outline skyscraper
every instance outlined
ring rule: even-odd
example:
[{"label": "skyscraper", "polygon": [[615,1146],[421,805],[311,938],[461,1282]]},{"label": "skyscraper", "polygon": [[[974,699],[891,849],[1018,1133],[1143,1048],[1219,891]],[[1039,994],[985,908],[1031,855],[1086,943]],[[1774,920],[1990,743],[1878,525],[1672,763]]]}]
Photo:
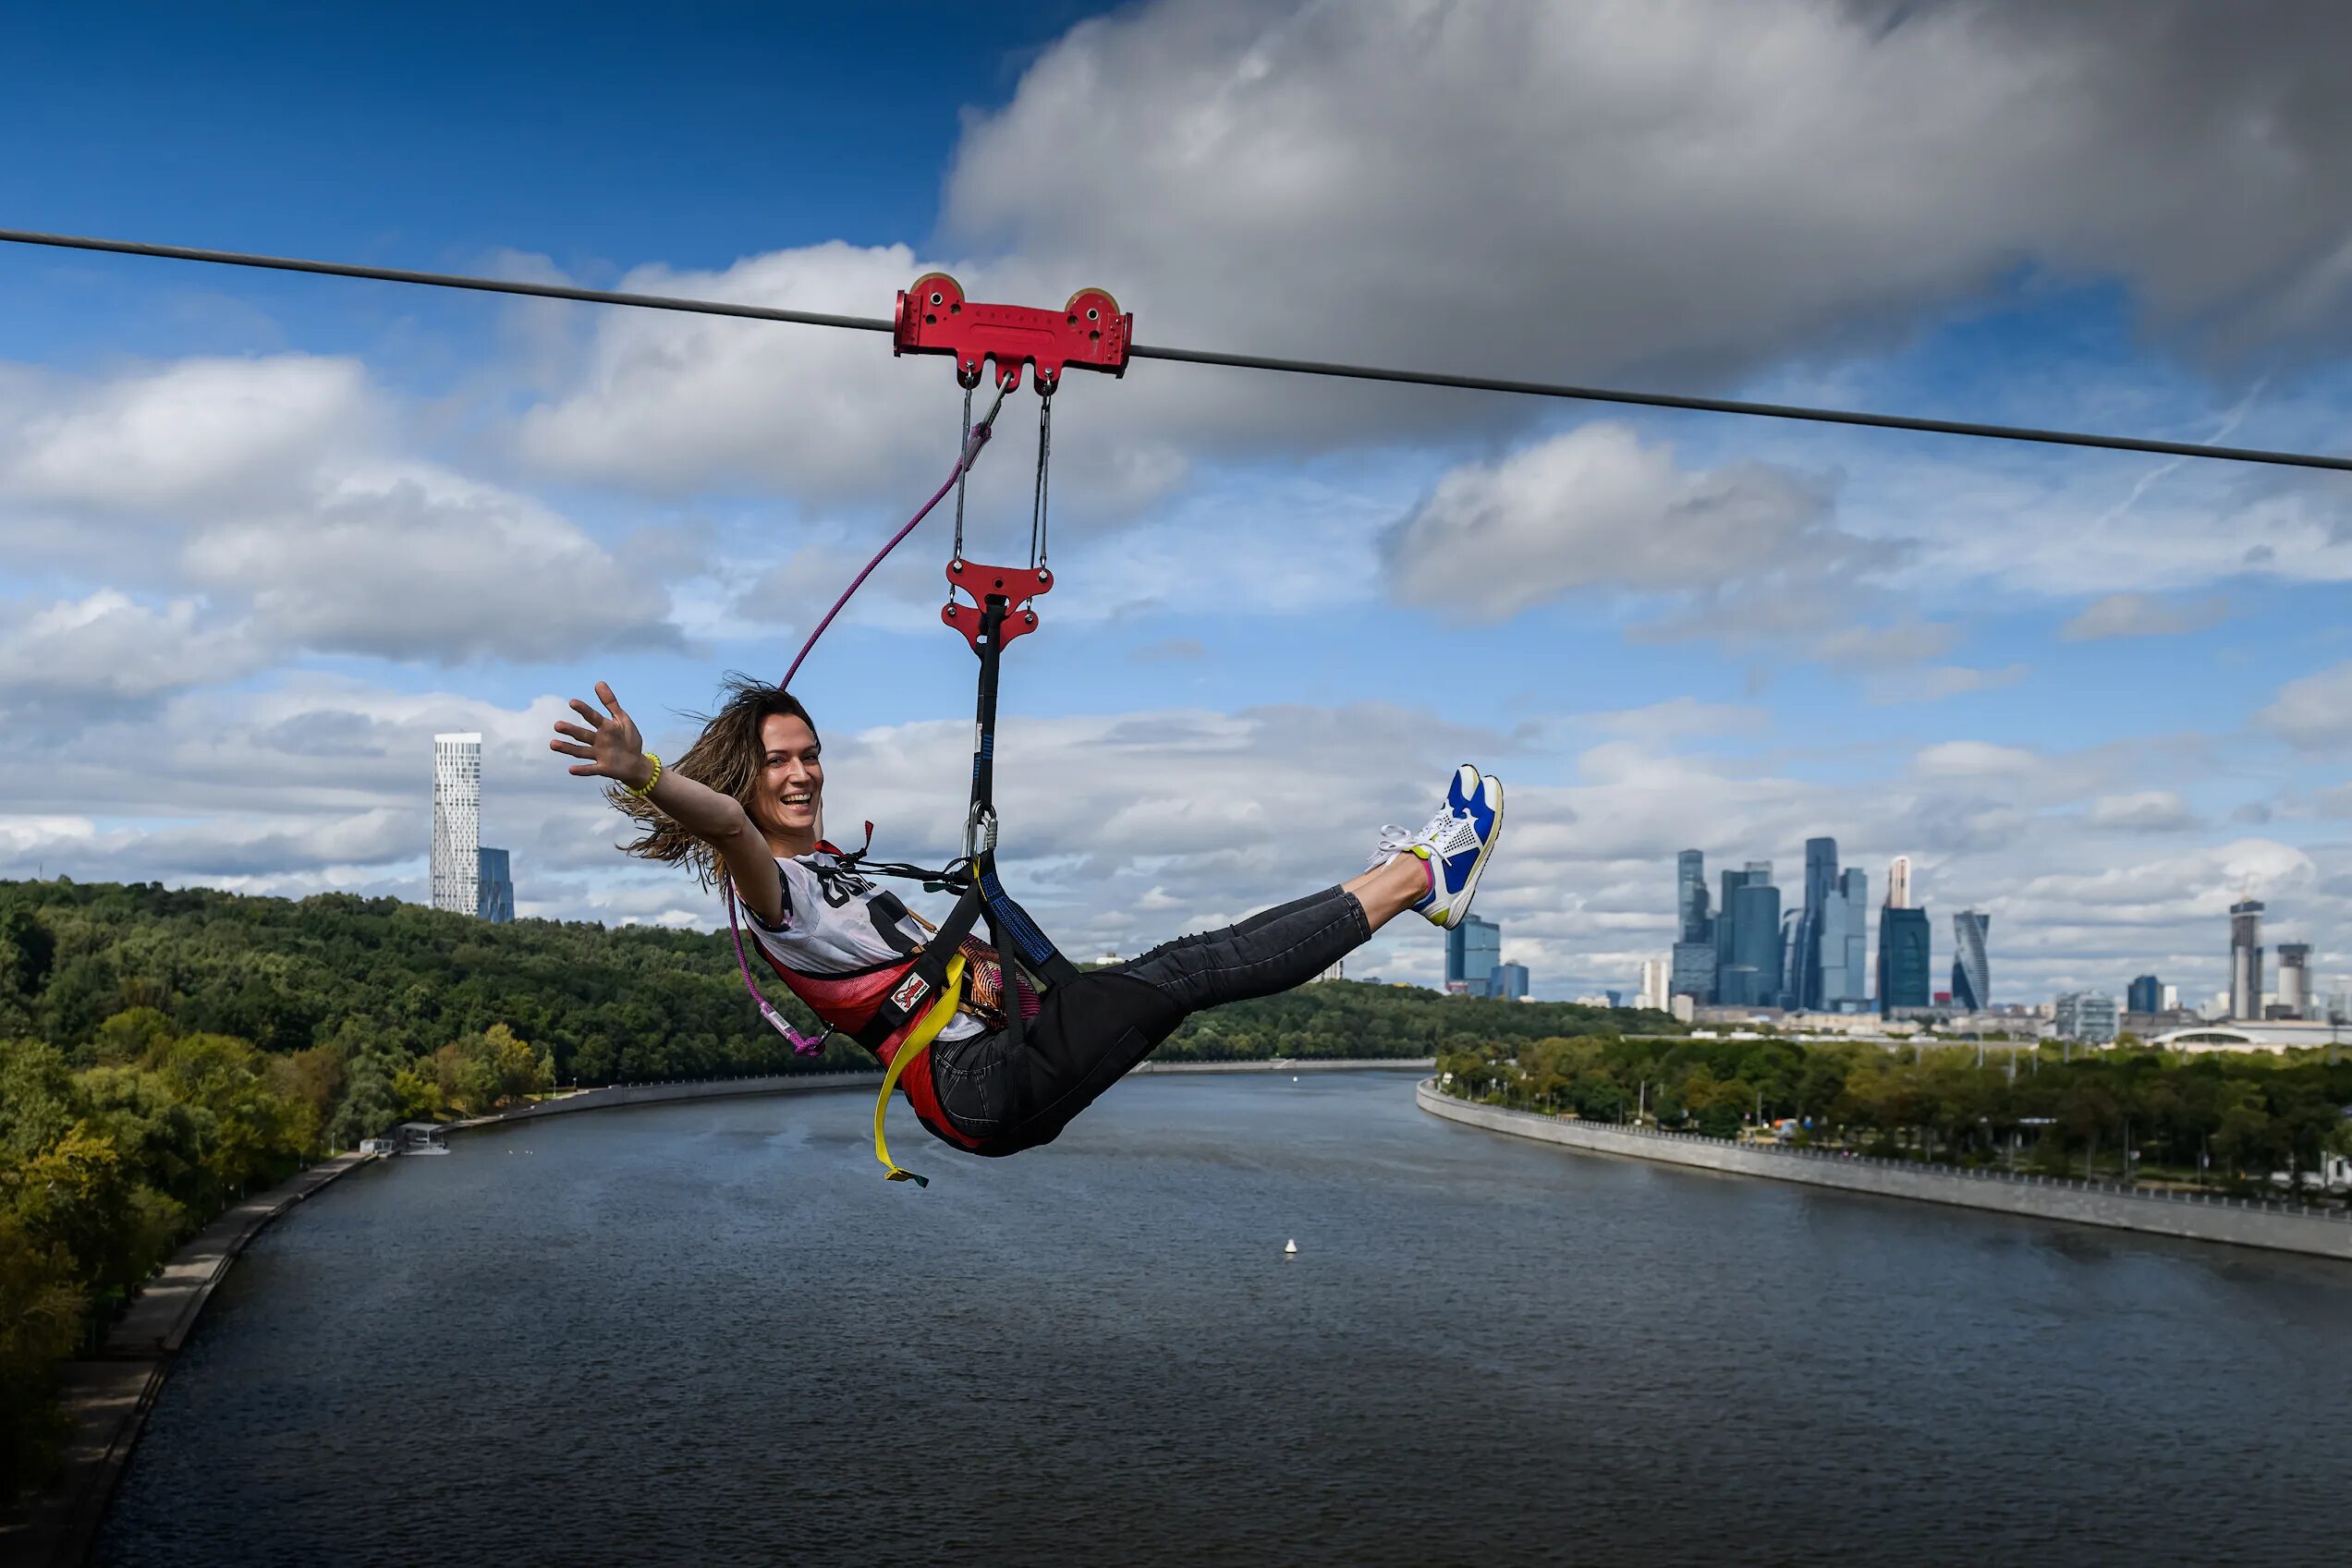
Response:
[{"label": "skyscraper", "polygon": [[2152,1014],[2164,1010],[2164,988],[2157,976],[2151,974],[2137,977],[2130,981],[2127,992],[2127,1011],[2138,1014]]},{"label": "skyscraper", "polygon": [[1727,920],[1734,931],[1730,964],[1718,975],[1718,997],[1724,1004],[1740,1006],[1782,1006],[1785,959],[1779,890],[1771,884],[1769,867],[1760,870],[1750,868],[1746,881],[1733,891],[1731,909],[1718,919]]},{"label": "skyscraper", "polygon": [[514,897],[508,853],[506,849],[483,846],[479,851],[476,914],[483,920],[494,923],[511,922],[514,918]]},{"label": "skyscraper", "polygon": [[2236,1019],[2259,1019],[2262,1010],[2262,950],[2261,944],[2261,918],[2265,905],[2249,898],[2231,906],[2231,984],[2229,997],[2229,1017]]},{"label": "skyscraper", "polygon": [[2309,983],[2308,962],[2310,947],[2305,942],[2282,942],[2277,945],[2278,971],[2278,1003],[2288,1018],[2301,1019],[2312,1016],[2312,992]]},{"label": "skyscraper", "polygon": [[1528,967],[1517,963],[1499,963],[1490,977],[1486,994],[1491,998],[1510,1001],[1524,1001],[1529,996],[1530,978]]},{"label": "skyscraper", "polygon": [[1880,914],[1877,982],[1879,1011],[1883,1016],[1892,1016],[1898,1009],[1921,1008],[1931,1005],[1931,928],[1926,909],[1889,905]]},{"label": "skyscraper", "polygon": [[1717,985],[1714,918],[1711,917],[1702,851],[1692,849],[1680,852],[1677,857],[1677,937],[1672,951],[1673,991],[1704,1003],[1715,1000]]},{"label": "skyscraper", "polygon": [[1842,1011],[1862,1011],[1868,1001],[1869,934],[1866,872],[1858,867],[1843,871],[1841,879],[1844,906],[1844,946],[1841,979],[1835,998],[1824,998],[1828,1005]]},{"label": "skyscraper", "polygon": [[1804,983],[1804,947],[1805,910],[1799,907],[1784,912],[1777,945],[1782,958],[1779,1004],[1785,1008],[1797,1009],[1802,1006],[1802,990]]},{"label": "skyscraper", "polygon": [[1990,977],[1987,946],[1990,915],[1963,910],[1955,915],[1955,954],[1951,976],[1952,1004],[1960,1012],[1981,1012],[1991,1004]]},{"label": "skyscraper", "polygon": [[1447,992],[1478,996],[1486,994],[1490,978],[1499,962],[1500,936],[1499,924],[1472,914],[1446,933],[1446,965],[1445,986]]},{"label": "skyscraper", "polygon": [[1805,901],[1798,922],[1794,1006],[1808,1010],[1821,1010],[1832,996],[1841,991],[1845,959],[1845,903],[1838,883],[1835,840],[1825,836],[1807,840],[1805,847]]},{"label": "skyscraper", "polygon": [[430,864],[430,897],[433,908],[469,916],[479,913],[481,736],[478,732],[441,734],[434,735],[433,812]]},{"label": "skyscraper", "polygon": [[1912,907],[1910,889],[1911,861],[1907,856],[1895,856],[1890,862],[1888,879],[1888,890],[1884,907],[1891,909],[1904,909]]}]

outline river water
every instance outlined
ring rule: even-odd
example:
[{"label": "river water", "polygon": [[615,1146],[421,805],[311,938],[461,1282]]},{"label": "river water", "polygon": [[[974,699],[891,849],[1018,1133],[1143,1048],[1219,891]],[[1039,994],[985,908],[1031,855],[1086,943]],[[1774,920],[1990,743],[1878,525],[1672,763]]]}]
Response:
[{"label": "river water", "polygon": [[862,1096],[828,1092],[564,1116],[455,1137],[449,1157],[384,1161],[344,1179],[262,1235],[223,1285],[164,1390],[104,1530],[99,1561],[117,1564],[308,1564],[393,1555],[429,1563],[1391,1563],[1775,1562],[2158,1563],[2341,1561],[2352,1531],[2352,1268],[1609,1160],[1445,1124],[1415,1110],[1405,1074],[1139,1077],[1117,1088],[1049,1149],[995,1162],[949,1153],[898,1113],[893,1151],[934,1179],[927,1191],[879,1178]]}]

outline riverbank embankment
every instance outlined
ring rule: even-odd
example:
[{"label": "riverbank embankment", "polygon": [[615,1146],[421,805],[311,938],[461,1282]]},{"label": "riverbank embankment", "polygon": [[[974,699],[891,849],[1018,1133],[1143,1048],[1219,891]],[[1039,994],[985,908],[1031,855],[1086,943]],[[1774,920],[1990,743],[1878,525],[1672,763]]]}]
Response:
[{"label": "riverbank embankment", "polygon": [[1415,1087],[1420,1108],[1447,1120],[1585,1151],[1653,1161],[1705,1170],[2057,1221],[2352,1260],[2352,1220],[2263,1200],[2170,1194],[2062,1178],[2014,1175],[1759,1147],[1700,1136],[1644,1130],[1471,1103],[1444,1094],[1426,1077]]},{"label": "riverbank embankment", "polygon": [[217,1286],[251,1239],[281,1214],[374,1155],[347,1154],[319,1161],[280,1185],[230,1207],[189,1240],[142,1289],[107,1335],[97,1357],[66,1363],[58,1377],[60,1402],[73,1425],[57,1483],[47,1493],[27,1500],[23,1516],[0,1523],[0,1557],[11,1562],[76,1568],[87,1559],[102,1517],[170,1367]]},{"label": "riverbank embankment", "polygon": [[[651,1103],[845,1088],[875,1090],[883,1075],[878,1071],[792,1074],[599,1087],[514,1108],[496,1114],[449,1124],[455,1131],[544,1116]],[[1285,1073],[1293,1075],[1339,1071],[1391,1070],[1427,1073],[1434,1065],[1432,1059],[1343,1059],[1146,1063],[1133,1070],[1135,1075],[1221,1073]]]}]

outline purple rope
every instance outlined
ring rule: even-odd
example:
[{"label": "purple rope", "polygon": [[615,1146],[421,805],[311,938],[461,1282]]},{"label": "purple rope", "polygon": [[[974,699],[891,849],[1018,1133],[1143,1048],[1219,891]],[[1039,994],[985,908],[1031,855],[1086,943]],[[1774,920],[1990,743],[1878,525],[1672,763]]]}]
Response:
[{"label": "purple rope", "polygon": [[816,643],[863,582],[965,476],[993,432],[993,421],[1005,398],[1002,390],[987,419],[973,428],[953,470],[940,488],[888,541],[864,567],[818,624],[791,664],[782,687],[787,690],[798,671]]}]

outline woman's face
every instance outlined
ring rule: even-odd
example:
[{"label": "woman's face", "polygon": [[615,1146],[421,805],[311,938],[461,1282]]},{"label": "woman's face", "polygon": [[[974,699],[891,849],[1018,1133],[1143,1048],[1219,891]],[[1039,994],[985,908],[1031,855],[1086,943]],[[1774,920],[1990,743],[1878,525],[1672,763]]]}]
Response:
[{"label": "woman's face", "polygon": [[792,837],[815,837],[822,817],[823,778],[818,738],[806,722],[789,715],[771,715],[762,723],[762,736],[764,752],[760,777],[759,799],[766,808],[770,826]]}]

